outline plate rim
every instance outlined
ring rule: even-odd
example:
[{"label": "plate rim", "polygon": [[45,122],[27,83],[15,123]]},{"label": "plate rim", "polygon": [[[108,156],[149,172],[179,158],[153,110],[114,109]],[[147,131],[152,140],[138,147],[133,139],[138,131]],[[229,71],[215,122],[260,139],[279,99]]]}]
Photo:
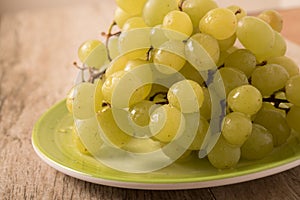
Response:
[{"label": "plate rim", "polygon": [[32,133],[31,142],[34,150],[39,157],[46,163],[53,168],[63,173],[81,180],[86,181],[93,183],[110,186],[123,188],[134,189],[159,190],[172,190],[191,189],[213,187],[234,184],[244,182],[261,178],[276,174],[287,170],[291,169],[300,165],[300,155],[293,157],[289,157],[285,159],[268,164],[267,170],[263,165],[258,168],[246,170],[248,174],[245,174],[245,171],[235,171],[233,177],[230,172],[229,174],[219,174],[217,179],[208,180],[202,181],[194,177],[192,178],[177,178],[175,182],[170,179],[161,179],[158,181],[145,181],[146,179],[139,181],[134,180],[126,178],[126,181],[124,178],[108,176],[95,176],[79,170],[70,167],[63,164],[47,155],[48,153],[43,151],[44,149],[40,146],[36,140],[35,136],[36,136],[41,123],[47,116],[52,110],[65,103],[65,99],[60,101],[55,104],[44,113],[42,115],[35,124]]}]

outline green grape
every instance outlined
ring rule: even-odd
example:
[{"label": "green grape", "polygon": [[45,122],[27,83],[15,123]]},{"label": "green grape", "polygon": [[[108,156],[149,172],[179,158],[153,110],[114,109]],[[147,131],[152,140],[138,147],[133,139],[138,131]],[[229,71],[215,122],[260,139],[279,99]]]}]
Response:
[{"label": "green grape", "polygon": [[289,77],[289,75],[287,71],[281,66],[276,64],[269,64],[262,66],[255,69],[252,74],[252,85],[257,88],[258,88],[262,95],[264,96],[268,96],[281,89],[284,88],[285,84]]},{"label": "green grape", "polygon": [[262,109],[269,109],[274,110],[281,113],[284,118],[286,117],[286,113],[285,110],[280,109],[275,107],[272,103],[268,102],[263,102],[261,110]]},{"label": "green grape", "polygon": [[222,134],[224,138],[228,143],[239,147],[244,144],[244,142],[248,139],[251,134],[252,128],[252,123],[248,116],[242,113],[236,112],[232,112],[225,116],[222,126]]},{"label": "green grape", "polygon": [[210,120],[211,118],[211,109],[212,105],[209,92],[207,88],[206,87],[202,87],[204,98],[202,106],[200,109],[200,113],[202,117],[203,116],[206,120]]},{"label": "green grape", "polygon": [[192,34],[193,30],[193,25],[191,20],[187,14],[183,12],[176,10],[172,10],[174,11],[171,11],[164,17],[163,22],[162,24],[163,28],[178,32],[183,34],[187,36],[189,36]]},{"label": "green grape", "polygon": [[184,79],[187,79],[192,80],[196,82],[200,85],[202,85],[204,82],[203,78],[197,69],[194,67],[188,62],[185,63],[185,64],[179,72],[180,73],[186,78]]},{"label": "green grape", "polygon": [[123,149],[130,152],[137,153],[148,153],[161,149],[162,145],[159,141],[155,141],[149,138],[132,138],[126,145],[121,148]]},{"label": "green grape", "polygon": [[73,104],[75,96],[75,89],[76,88],[72,87],[67,94],[66,100],[66,104],[67,110],[71,113],[73,113]]},{"label": "green grape", "polygon": [[119,127],[115,121],[111,108],[106,107],[108,108],[104,109],[102,109],[102,111],[97,113],[97,119],[100,126],[105,136],[105,137],[111,144],[116,146],[117,147],[122,147],[128,143],[132,138],[133,137],[127,134],[119,128]]},{"label": "green grape", "polygon": [[286,82],[286,84],[285,88],[287,100],[291,102],[293,104],[297,106],[300,106],[300,75],[296,75],[292,77]]},{"label": "green grape", "polygon": [[139,126],[141,126],[143,127],[148,125],[150,121],[151,107],[152,109],[155,104],[155,103],[151,101],[144,100],[137,103],[132,106],[131,106],[129,110],[131,119]]},{"label": "green grape", "polygon": [[162,103],[166,103],[167,101],[167,96],[168,88],[165,87],[165,86],[153,83],[152,86],[151,90],[149,94],[146,98],[147,99],[154,102],[154,103],[158,103],[158,104]]},{"label": "green grape", "polygon": [[237,19],[238,20],[239,20],[244,17],[247,16],[247,11],[244,9],[236,5],[230,5],[232,6],[228,6],[227,9],[231,10],[235,15]]},{"label": "green grape", "polygon": [[236,32],[237,24],[237,19],[233,12],[228,9],[224,8],[217,8],[210,10],[200,21],[199,26],[199,30],[204,33],[210,34],[211,35],[218,40],[222,40],[226,39],[230,37]]},{"label": "green grape", "polygon": [[217,40],[218,42],[220,51],[225,51],[232,47],[234,44],[236,40],[236,34],[233,34],[232,36],[226,39],[222,40]]},{"label": "green grape", "polygon": [[108,40],[108,46],[107,46],[110,58],[113,59],[120,55],[118,44],[118,36],[111,36]]},{"label": "green grape", "polygon": [[135,16],[136,15],[132,15],[128,13],[119,7],[117,7],[114,14],[114,20],[120,29],[122,29],[123,26],[126,21],[130,18]]},{"label": "green grape", "polygon": [[267,52],[266,51],[263,55],[257,54],[256,56],[258,61],[263,61],[269,58],[276,57],[284,56],[287,50],[287,46],[285,40],[281,34],[275,31],[274,33],[275,35],[275,39],[273,47]]},{"label": "green grape", "polygon": [[221,68],[219,71],[223,81],[226,93],[228,95],[230,91],[240,86],[249,84],[248,81],[247,76],[241,71],[237,69],[228,67],[224,67],[226,68]]},{"label": "green grape", "polygon": [[209,55],[213,60],[216,64],[217,63],[219,59],[220,53],[219,45],[217,40],[211,36],[207,34],[203,33],[197,33],[192,36],[191,39],[197,42],[206,50]]},{"label": "green grape", "polygon": [[151,132],[154,138],[162,142],[168,142],[172,141],[175,137],[178,131],[184,128],[184,118],[182,114],[178,109],[167,104],[161,106],[154,110],[150,117],[150,121],[149,126]]},{"label": "green grape", "polygon": [[239,49],[235,51],[226,58],[224,63],[224,67],[229,67],[238,69],[245,73],[248,78],[250,77],[256,66],[256,59],[255,55],[248,50],[246,49]]},{"label": "green grape", "polygon": [[194,31],[197,31],[199,24],[201,18],[209,11],[213,9],[218,7],[217,3],[213,0],[184,0],[182,4],[182,10],[189,15],[193,25]]},{"label": "green grape", "polygon": [[276,64],[280,65],[286,69],[289,74],[290,77],[294,76],[299,74],[299,70],[298,65],[290,58],[285,56],[281,56],[279,57],[275,57],[267,59],[267,63],[270,64]]},{"label": "green grape", "polygon": [[283,27],[283,21],[281,16],[277,11],[273,10],[266,10],[264,11],[258,15],[258,19],[259,18],[263,20],[271,26],[275,31],[280,32],[282,32],[281,31]]},{"label": "green grape", "polygon": [[165,31],[166,30],[162,28],[162,25],[158,25],[154,27],[151,30],[150,36],[151,46],[154,48],[158,48],[164,43],[168,41],[170,39],[166,36]]},{"label": "green grape", "polygon": [[197,131],[197,133],[192,143],[189,147],[188,149],[191,150],[200,150],[201,146],[203,142],[209,127],[209,124],[205,118],[201,117],[200,116],[199,125]]},{"label": "green grape", "polygon": [[255,54],[263,55],[269,51],[271,50],[274,45],[275,39],[275,34],[273,30],[270,26],[270,25],[265,22],[262,20],[256,17],[250,16],[246,16],[239,20],[238,25],[236,32],[237,37],[244,47],[249,50]]},{"label": "green grape", "polygon": [[300,132],[300,125],[299,121],[300,117],[300,107],[296,106],[292,106],[287,114],[287,119],[286,117],[288,125],[293,129],[298,132]]},{"label": "green grape", "polygon": [[197,82],[190,80],[183,80],[178,82],[177,82],[171,86],[168,92],[167,97],[170,105],[175,107],[184,113],[189,113],[198,112],[201,107],[203,103],[204,99],[203,91],[201,87]]},{"label": "green grape", "polygon": [[227,143],[225,139],[222,137],[220,137],[218,141],[211,151],[208,154],[208,158],[210,163],[215,167],[219,169],[227,169],[232,168],[236,166],[240,158],[241,152],[239,147],[235,147]]},{"label": "green grape", "polygon": [[97,40],[90,40],[86,41],[79,47],[78,52],[78,56],[81,62],[90,67],[92,67],[98,69],[108,61],[108,57],[106,47],[101,41]]},{"label": "green grape", "polygon": [[134,51],[142,51],[146,57],[149,47],[150,49],[151,44],[150,43],[150,33],[151,29],[149,28],[142,28],[140,29],[135,29],[128,31],[122,32],[119,37],[119,50],[121,54],[125,54]]},{"label": "green grape", "polygon": [[272,134],[273,138],[273,142],[274,146],[278,146],[286,142],[286,141],[290,135],[291,131],[290,128],[287,123],[286,119],[281,113],[276,110],[272,109],[261,109],[256,115],[254,119],[254,122],[263,126]]},{"label": "green grape", "polygon": [[101,112],[103,108],[104,99],[103,97],[102,88],[104,80],[100,79],[97,79],[96,83],[95,81],[96,88],[94,92],[94,107],[95,113]]},{"label": "green grape", "polygon": [[147,0],[116,0],[117,5],[125,11],[131,14],[132,15],[138,15],[142,14],[143,9],[145,4]]},{"label": "green grape", "polygon": [[164,18],[166,14],[173,10],[177,10],[178,9],[178,5],[176,0],[163,0],[165,1],[157,0],[148,0],[145,5],[143,11],[143,17],[147,25],[151,27],[155,26],[159,24],[162,24]]},{"label": "green grape", "polygon": [[248,115],[252,115],[258,112],[260,109],[262,105],[262,96],[258,89],[257,89],[251,85],[244,85],[236,88],[231,91],[228,95],[227,102],[229,106],[232,110],[236,112],[240,112],[244,113]]},{"label": "green grape", "polygon": [[147,26],[144,21],[142,17],[131,17],[133,18],[129,18],[124,24],[122,28],[122,31],[128,31],[134,29],[140,28],[144,28],[147,27]]},{"label": "green grape", "polygon": [[154,52],[153,58],[153,62],[155,65],[158,71],[159,71],[166,74],[170,74],[174,73],[179,70],[185,65],[186,61],[184,55],[184,43],[180,41],[174,40],[170,40],[161,45],[158,50]]},{"label": "green grape", "polygon": [[241,158],[243,158],[249,160],[254,160],[261,159],[265,157],[272,152],[273,148],[273,138],[272,134],[270,134],[268,130],[262,126],[258,124],[253,124],[252,127],[252,132],[250,136],[241,148]]},{"label": "green grape", "polygon": [[72,131],[72,135],[71,133],[73,143],[74,143],[76,147],[81,153],[86,155],[90,155],[89,151],[87,149],[80,138],[75,127],[74,129],[73,127]]},{"label": "green grape", "polygon": [[90,102],[93,101],[95,88],[95,85],[90,83],[84,82],[79,84],[74,87],[74,97],[72,109],[73,111],[74,117],[78,119],[86,119],[94,116],[95,114],[94,107],[89,105]]}]

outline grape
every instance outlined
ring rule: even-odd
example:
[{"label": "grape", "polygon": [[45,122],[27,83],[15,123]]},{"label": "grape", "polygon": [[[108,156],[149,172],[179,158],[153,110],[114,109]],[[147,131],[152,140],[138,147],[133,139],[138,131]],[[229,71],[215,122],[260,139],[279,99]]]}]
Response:
[{"label": "grape", "polygon": [[184,118],[180,111],[176,108],[166,104],[154,110],[150,117],[150,122],[149,124],[150,130],[154,138],[162,142],[168,142],[172,141],[175,137],[179,129],[185,128],[184,127]]},{"label": "grape", "polygon": [[252,132],[250,136],[241,148],[241,157],[250,160],[262,159],[263,158],[272,152],[273,148],[273,138],[272,134],[270,134],[268,130],[262,126],[258,124],[253,124],[252,127]]},{"label": "grape", "polygon": [[139,126],[141,126],[143,127],[148,125],[150,120],[151,109],[155,104],[155,103],[151,101],[144,100],[139,102],[138,103],[133,105],[129,110],[131,119]]},{"label": "grape", "polygon": [[126,21],[130,18],[136,15],[132,15],[128,13],[119,7],[117,7],[114,14],[114,20],[120,29],[122,29],[123,26]]},{"label": "grape", "polygon": [[145,4],[147,0],[116,0],[117,5],[125,11],[131,14],[132,15],[138,15],[142,14],[142,11]]},{"label": "grape", "polygon": [[97,113],[97,119],[100,126],[105,137],[111,144],[116,146],[117,147],[121,147],[127,144],[132,138],[133,137],[129,135],[122,131],[116,123],[111,108],[105,108],[107,109],[102,109],[102,111]]},{"label": "grape", "polygon": [[179,72],[186,78],[184,79],[187,79],[192,80],[196,82],[200,85],[201,85],[205,82],[204,81],[201,75],[198,70],[194,67],[188,62],[185,63],[185,64]]},{"label": "grape", "polygon": [[218,7],[216,2],[213,0],[184,0],[182,4],[182,10],[189,15],[190,18],[192,22],[194,30],[196,31],[198,28],[200,20],[207,12],[213,9]]},{"label": "grape", "polygon": [[220,51],[225,51],[233,46],[236,40],[236,34],[233,34],[232,36],[226,39],[222,40],[217,40],[218,42]]},{"label": "grape", "polygon": [[255,54],[263,55],[269,51],[271,50],[274,45],[275,39],[275,34],[273,30],[270,26],[269,24],[258,18],[251,16],[246,16],[239,20],[236,32],[237,37],[244,47],[249,50]]},{"label": "grape", "polygon": [[224,63],[224,67],[229,67],[238,69],[245,73],[248,78],[250,77],[256,66],[256,59],[255,55],[248,50],[246,49],[239,49],[235,51],[226,58]]},{"label": "grape", "polygon": [[135,153],[148,153],[161,149],[162,145],[159,141],[155,141],[149,138],[132,138],[126,145],[122,147],[124,150]]},{"label": "grape", "polygon": [[67,94],[66,100],[66,104],[67,110],[71,113],[73,113],[73,104],[75,96],[75,88],[73,88],[75,87],[71,88]]},{"label": "grape", "polygon": [[300,125],[299,121],[300,117],[300,107],[296,106],[292,106],[287,114],[287,122],[291,128],[298,132],[300,132]]},{"label": "grape", "polygon": [[226,142],[224,138],[223,140],[223,137],[220,137],[218,141],[211,151],[208,154],[208,158],[210,163],[215,167],[219,169],[225,169],[232,168],[236,166],[240,158],[241,152],[239,147],[234,147]]},{"label": "grape", "polygon": [[115,58],[120,54],[118,44],[118,37],[116,36],[111,36],[108,40],[108,50],[110,58],[113,59]]},{"label": "grape", "polygon": [[286,82],[286,84],[285,88],[287,100],[291,102],[293,104],[297,106],[300,106],[300,75],[296,75],[292,77]]},{"label": "grape", "polygon": [[159,24],[162,24],[164,18],[166,14],[173,10],[177,10],[178,8],[178,6],[176,0],[163,0],[165,1],[157,0],[148,0],[144,7],[143,12],[143,17],[147,25],[152,27]]},{"label": "grape", "polygon": [[129,18],[124,24],[122,28],[123,33],[125,31],[133,30],[131,29],[143,28],[147,27],[147,26],[144,21],[142,17],[131,17],[133,18]]},{"label": "grape", "polygon": [[[158,70],[159,71],[166,74],[170,74],[174,73],[179,70],[185,65],[186,61],[184,58],[184,43],[180,41],[174,40],[170,40],[161,45],[158,50],[154,52],[153,59],[153,61],[155,65]],[[166,66],[168,67],[166,69],[165,65]]]},{"label": "grape", "polygon": [[106,47],[101,41],[97,40],[88,40],[81,45],[78,50],[78,56],[81,62],[90,67],[92,67],[98,69],[108,61],[108,57]]},{"label": "grape", "polygon": [[77,149],[83,154],[88,155],[90,155],[89,151],[87,149],[83,143],[82,142],[75,128],[72,129],[72,135],[71,133],[73,143],[75,144]]},{"label": "grape", "polygon": [[165,86],[157,84],[153,83],[155,84],[152,84],[151,92],[150,93],[146,99],[150,99],[149,100],[159,104],[160,103],[166,103],[167,101],[167,96],[168,88],[165,87]]},{"label": "grape", "polygon": [[191,80],[183,80],[178,82],[177,82],[171,86],[168,92],[167,97],[170,105],[175,107],[181,111],[181,112],[186,113],[198,112],[202,105],[204,100],[203,90],[202,89],[198,83]]},{"label": "grape", "polygon": [[192,143],[189,147],[188,149],[191,150],[200,150],[201,146],[203,142],[209,127],[209,124],[205,118],[201,117],[200,118],[199,125],[197,131],[197,133]]},{"label": "grape", "polygon": [[197,42],[206,50],[209,55],[214,61],[216,63],[217,63],[219,59],[220,53],[219,45],[217,40],[211,36],[207,34],[201,33],[197,33],[192,36],[191,39]]},{"label": "grape", "polygon": [[243,85],[232,90],[228,95],[227,102],[229,106],[233,111],[240,112],[250,115],[257,113],[260,109],[262,105],[262,96],[258,89],[257,89],[251,85]]},{"label": "grape", "polygon": [[190,36],[191,35],[193,31],[193,27],[192,22],[188,15],[186,13],[176,10],[169,12],[164,18],[163,20],[163,24],[162,24],[164,28],[184,34],[188,36]]},{"label": "grape", "polygon": [[273,142],[274,146],[278,146],[286,142],[287,139],[290,135],[291,130],[287,123],[286,119],[281,113],[276,110],[266,109],[261,109],[257,114],[254,119],[254,122],[263,126],[272,134],[273,138]]},{"label": "grape", "polygon": [[227,67],[225,68],[221,68],[219,71],[223,81],[226,93],[228,95],[230,91],[240,86],[249,84],[246,76],[243,72],[239,70],[234,68]]},{"label": "grape", "polygon": [[170,39],[166,36],[165,31],[166,30],[162,28],[162,25],[158,25],[154,27],[151,30],[150,36],[151,46],[154,48],[158,48],[164,43],[168,41]]},{"label": "grape", "polygon": [[84,82],[79,84],[74,87],[74,91],[73,110],[74,117],[78,119],[86,119],[94,116],[95,114],[94,107],[89,105],[90,102],[93,101],[95,88],[95,85],[90,83]]},{"label": "grape", "polygon": [[204,98],[202,106],[200,109],[200,113],[205,119],[210,120],[211,118],[211,109],[212,105],[209,92],[207,88],[206,87],[202,87]]},{"label": "grape", "polygon": [[259,90],[263,96],[268,96],[281,89],[284,88],[285,84],[289,77],[289,75],[287,71],[281,66],[276,64],[269,64],[256,68],[252,74],[252,85],[259,89]]},{"label": "grape", "polygon": [[218,40],[223,40],[228,38],[232,36],[236,31],[237,25],[237,21],[236,17],[233,12],[228,9],[224,8],[217,8],[210,10],[200,21],[199,26],[199,30],[204,33],[210,34],[211,35]]},{"label": "grape", "polygon": [[222,134],[225,140],[229,143],[233,145],[238,146],[240,147],[248,138],[251,134],[252,128],[252,123],[248,116],[242,113],[236,112],[232,112],[225,116],[222,127]]},{"label": "grape", "polygon": [[275,57],[267,59],[267,63],[272,64],[276,64],[280,65],[286,69],[289,74],[290,78],[291,77],[295,75],[298,75],[299,73],[299,69],[297,65],[293,60],[288,57],[284,56],[279,56],[281,57]]},{"label": "grape", "polygon": [[238,20],[239,20],[244,17],[247,16],[247,11],[240,7],[236,5],[230,5],[232,6],[228,6],[227,9],[231,10],[235,15],[237,19]]},{"label": "grape", "polygon": [[263,20],[269,24],[275,31],[280,32],[282,32],[281,31],[283,27],[283,21],[281,16],[277,11],[273,10],[266,10],[264,11],[258,15],[258,19],[259,18]]}]

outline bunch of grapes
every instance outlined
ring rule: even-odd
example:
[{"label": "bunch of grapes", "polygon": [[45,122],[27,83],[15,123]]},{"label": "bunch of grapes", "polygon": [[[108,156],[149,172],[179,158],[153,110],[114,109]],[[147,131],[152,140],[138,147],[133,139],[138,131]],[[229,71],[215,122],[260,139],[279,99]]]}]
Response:
[{"label": "bunch of grapes", "polygon": [[[118,6],[115,12],[114,20],[107,33],[102,34],[106,39],[105,43],[98,40],[88,40],[79,47],[78,54],[82,66],[75,65],[82,71],[82,82],[73,87],[67,97],[67,108],[73,114],[75,121],[74,137],[83,153],[92,153],[97,146],[101,146],[105,142],[122,150],[137,153],[148,153],[162,149],[166,156],[175,161],[197,152],[200,157],[206,157],[213,166],[219,169],[234,168],[240,159],[254,160],[263,158],[272,152],[274,148],[286,143],[292,131],[300,132],[300,78],[299,69],[293,60],[286,56],[286,42],[280,33],[283,23],[280,15],[275,10],[267,10],[256,16],[249,16],[243,8],[234,5],[221,9],[214,0],[116,0]],[[174,149],[162,148],[176,140],[181,144]],[[105,135],[93,140],[93,135],[98,134],[99,127]],[[90,121],[78,122],[95,116],[97,123]],[[84,77],[87,71],[88,77]]]}]

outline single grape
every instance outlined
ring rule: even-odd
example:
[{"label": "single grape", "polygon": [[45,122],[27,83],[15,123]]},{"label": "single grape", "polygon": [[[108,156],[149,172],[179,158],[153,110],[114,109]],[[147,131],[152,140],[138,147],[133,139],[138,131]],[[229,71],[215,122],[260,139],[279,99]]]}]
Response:
[{"label": "single grape", "polygon": [[204,33],[210,34],[211,35],[218,40],[222,40],[226,39],[230,37],[236,32],[237,24],[237,19],[233,12],[231,10],[224,8],[217,8],[210,10],[200,21],[199,26],[199,30]]},{"label": "single grape", "polygon": [[116,0],[117,5],[125,11],[132,15],[141,15],[145,4],[148,1],[146,0]]},{"label": "single grape", "polygon": [[143,100],[137,103],[132,106],[131,106],[129,110],[131,119],[139,126],[141,126],[143,127],[148,125],[150,121],[151,108],[155,105],[155,103],[151,101]]},{"label": "single grape", "polygon": [[300,75],[296,75],[292,77],[286,82],[286,84],[285,88],[287,100],[291,102],[293,104],[297,106],[300,106]]},{"label": "single grape", "polygon": [[131,14],[130,14],[125,11],[119,7],[117,7],[114,14],[114,20],[120,29],[122,29],[123,26],[126,21],[130,18],[136,16]]},{"label": "single grape", "polygon": [[78,52],[78,56],[81,62],[90,67],[92,67],[98,69],[108,61],[108,57],[106,47],[101,41],[97,40],[90,40],[86,41],[79,47]]},{"label": "single grape", "polygon": [[244,142],[248,139],[251,134],[252,128],[252,123],[248,116],[242,113],[236,112],[232,112],[225,116],[222,126],[222,134],[224,138],[227,142],[231,144],[239,147],[244,144]]},{"label": "single grape", "polygon": [[217,40],[218,42],[220,51],[225,51],[232,47],[233,47],[234,44],[236,40],[236,34],[233,34],[232,36],[226,39],[222,40]]},{"label": "single grape", "polygon": [[72,131],[72,135],[71,133],[73,144],[75,144],[76,148],[78,149],[80,153],[87,155],[91,155],[85,146],[82,142],[79,136],[78,135],[76,128],[73,128]]},{"label": "single grape", "polygon": [[190,80],[184,80],[177,82],[171,86],[168,92],[167,97],[170,105],[175,107],[181,111],[181,112],[186,113],[198,112],[201,107],[203,103],[204,99],[203,91],[201,87],[197,82]]},{"label": "single grape", "polygon": [[108,50],[110,58],[113,59],[117,57],[117,55],[118,57],[120,53],[119,51],[118,40],[118,36],[111,36],[108,40]]},{"label": "single grape", "polygon": [[241,158],[243,158],[249,160],[254,160],[261,159],[265,157],[272,152],[273,148],[273,137],[267,129],[262,126],[258,124],[253,124],[252,127],[252,132],[250,136],[241,148]]},{"label": "single grape", "polygon": [[191,38],[191,40],[193,40],[197,42],[206,50],[209,55],[214,61],[216,63],[217,63],[219,59],[220,53],[219,45],[217,40],[211,36],[207,34],[201,33],[196,33],[198,34],[194,34]]},{"label": "single grape", "polygon": [[221,68],[219,71],[222,78],[222,79],[225,89],[227,95],[234,89],[240,86],[249,84],[248,81],[247,76],[241,71],[235,68],[225,67],[226,68]]},{"label": "single grape", "polygon": [[170,39],[166,36],[165,31],[166,30],[162,28],[162,25],[158,25],[154,27],[151,30],[150,36],[151,46],[154,48],[158,48],[164,43],[168,41]]},{"label": "single grape", "polygon": [[213,0],[185,0],[184,2],[183,0],[182,7],[181,5],[183,11],[188,14],[191,20],[193,25],[194,31],[195,33],[198,29],[199,23],[201,18],[209,11],[213,9],[218,7],[217,3]]},{"label": "single grape", "polygon": [[281,56],[279,57],[275,57],[267,59],[267,63],[270,64],[276,64],[280,65],[286,69],[289,74],[290,77],[294,76],[299,74],[299,68],[297,64],[290,58],[285,56]]},{"label": "single grape", "polygon": [[175,107],[173,107],[167,104],[166,104],[154,110],[150,117],[150,122],[149,124],[150,130],[154,138],[162,142],[169,142],[173,140],[177,134],[178,131],[183,129],[184,127],[184,118],[181,112]]},{"label": "single grape", "polygon": [[220,137],[218,141],[211,151],[208,154],[208,158],[210,163],[215,167],[219,169],[227,169],[232,168],[236,166],[240,158],[241,152],[239,147],[234,147],[226,142],[226,140],[222,137]]},{"label": "single grape", "polygon": [[228,104],[231,109],[236,112],[240,112],[244,113],[248,115],[252,115],[258,112],[260,109],[262,105],[262,96],[258,89],[257,89],[251,85],[244,85],[238,87],[234,89],[228,94],[227,101]]},{"label": "single grape", "polygon": [[238,20],[239,20],[244,17],[247,16],[247,11],[239,6],[235,5],[230,5],[232,6],[228,6],[227,9],[231,10],[235,15],[237,19]]},{"label": "single grape", "polygon": [[206,120],[210,120],[211,118],[211,109],[212,105],[209,92],[207,88],[206,87],[202,87],[204,98],[202,106],[200,109],[200,113],[202,117],[203,116]]},{"label": "single grape", "polygon": [[129,18],[124,24],[122,28],[122,31],[128,31],[134,29],[140,28],[144,28],[147,27],[147,26],[144,21],[142,17],[131,17],[133,18]]},{"label": "single grape", "polygon": [[163,145],[158,141],[155,141],[150,138],[132,138],[126,145],[121,148],[123,149],[130,152],[137,153],[149,153],[161,149]]},{"label": "single grape", "polygon": [[[174,11],[171,11],[164,17],[163,22],[162,24],[163,28],[173,31],[181,33],[187,36],[187,37],[191,35],[193,31],[193,25],[191,20],[187,14],[183,12],[176,10],[172,10]],[[171,39],[175,39],[178,37],[176,33],[174,33],[175,35],[174,37],[172,32],[167,32],[167,36],[169,36],[169,38],[171,34]]]},{"label": "single grape", "polygon": [[180,41],[174,40],[170,40],[161,45],[158,50],[155,51],[153,57],[153,62],[155,65],[158,71],[159,71],[166,74],[170,74],[174,73],[179,70],[185,65],[186,61],[184,57],[184,43]]},{"label": "single grape", "polygon": [[259,18],[263,20],[271,26],[275,31],[280,32],[282,32],[281,31],[283,27],[283,21],[281,16],[277,11],[273,10],[266,10],[264,11],[258,15],[258,19]]},{"label": "single grape", "polygon": [[66,100],[66,104],[67,110],[71,113],[73,113],[73,104],[75,96],[75,89],[76,88],[72,87],[67,94]]},{"label": "single grape", "polygon": [[173,10],[177,10],[178,9],[178,5],[176,0],[163,0],[165,1],[157,0],[148,0],[145,5],[143,11],[143,17],[147,25],[151,27],[155,26],[159,24],[162,24],[164,18],[166,14]]},{"label": "single grape", "polygon": [[259,90],[263,96],[268,96],[281,89],[284,88],[285,84],[289,77],[289,75],[287,71],[282,66],[275,64],[269,64],[262,66],[255,69],[252,74],[252,80],[251,78],[252,84],[253,86],[259,89]]},{"label": "single grape", "polygon": [[256,66],[256,59],[255,55],[248,50],[246,49],[239,49],[235,51],[226,58],[224,63],[224,67],[229,67],[238,69],[245,73],[248,78],[250,77]]},{"label": "single grape", "polygon": [[194,67],[188,62],[185,63],[185,64],[179,72],[180,73],[186,78],[184,79],[187,79],[192,80],[196,82],[200,85],[202,85],[204,82],[203,78],[197,69]]},{"label": "single grape", "polygon": [[256,115],[254,119],[254,122],[263,126],[272,134],[273,138],[273,142],[274,146],[278,146],[286,142],[286,141],[290,135],[291,131],[290,128],[287,123],[286,119],[281,113],[276,110],[272,109],[261,109]]},{"label": "single grape", "polygon": [[200,150],[201,146],[203,142],[209,127],[209,123],[208,122],[205,118],[201,117],[200,116],[199,125],[197,131],[197,133],[192,143],[189,147],[188,149],[191,150]]},{"label": "single grape", "polygon": [[270,51],[274,45],[275,41],[275,34],[271,26],[264,21],[256,17],[250,16],[246,16],[239,20],[236,32],[237,37],[244,47],[249,50],[255,54],[263,55]]},{"label": "single grape", "polygon": [[300,117],[300,107],[296,106],[292,106],[287,114],[287,119],[286,117],[288,125],[293,129],[298,132],[300,132],[300,125],[299,121]]}]

